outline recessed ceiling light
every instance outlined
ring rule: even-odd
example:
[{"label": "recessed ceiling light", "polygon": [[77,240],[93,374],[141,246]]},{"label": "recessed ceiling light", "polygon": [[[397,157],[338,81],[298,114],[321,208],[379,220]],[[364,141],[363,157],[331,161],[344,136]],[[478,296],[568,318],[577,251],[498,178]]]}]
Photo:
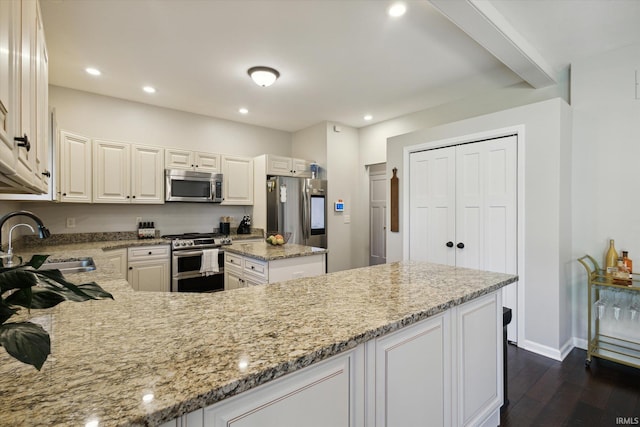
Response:
[{"label": "recessed ceiling light", "polygon": [[150,86],[144,86],[143,89],[145,92],[150,93],[155,93],[156,91],[156,89],[154,87]]},{"label": "recessed ceiling light", "polygon": [[244,114],[248,114],[249,110],[246,108],[241,108],[237,111],[239,111],[239,113]]},{"label": "recessed ceiling light", "polygon": [[388,15],[392,17],[398,17],[403,16],[406,12],[406,6],[404,3],[400,2],[396,2],[391,5],[388,9]]},{"label": "recessed ceiling light", "polygon": [[101,73],[98,69],[89,67],[84,70],[89,74],[94,76],[98,76],[102,74]]},{"label": "recessed ceiling light", "polygon": [[372,120],[373,116],[372,118],[372,115],[366,115],[362,118],[366,121],[368,121]]}]

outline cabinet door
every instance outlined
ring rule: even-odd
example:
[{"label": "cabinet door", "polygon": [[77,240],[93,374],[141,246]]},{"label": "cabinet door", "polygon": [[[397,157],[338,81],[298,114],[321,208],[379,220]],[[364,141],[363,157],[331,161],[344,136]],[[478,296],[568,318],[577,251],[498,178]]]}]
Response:
[{"label": "cabinet door", "polygon": [[222,169],[224,182],[223,205],[253,205],[253,159],[249,158],[230,156],[222,156]]},{"label": "cabinet door", "polygon": [[130,203],[131,196],[130,191],[131,186],[130,177],[130,145],[125,143],[95,140],[93,151],[93,203]]},{"label": "cabinet door", "polygon": [[199,152],[194,153],[195,161],[195,166],[197,171],[214,172],[220,172],[221,168],[220,161],[221,157],[219,154]]},{"label": "cabinet door", "polygon": [[165,167],[168,169],[174,169],[191,170],[195,167],[194,158],[194,154],[192,151],[169,148],[165,149]]},{"label": "cabinet door", "polygon": [[20,75],[19,85],[20,89],[19,100],[20,110],[16,136],[26,137],[29,141],[29,147],[22,147],[18,149],[18,161],[16,165],[17,176],[11,178],[31,187],[35,187],[35,149],[31,151],[30,147],[37,143],[37,106],[36,102],[37,56],[36,46],[37,38],[36,30],[37,26],[37,0],[24,0],[20,2],[21,8],[21,18]]},{"label": "cabinet door", "polygon": [[60,185],[60,191],[59,200],[62,202],[69,202],[90,203],[92,199],[92,151],[91,142],[89,138],[65,131],[60,131],[59,145],[60,147],[58,178]]},{"label": "cabinet door", "polygon": [[360,355],[355,351],[340,355],[298,372],[292,373],[258,388],[204,409],[204,425],[214,427],[271,427],[294,426],[317,427],[346,427],[358,425],[357,400],[362,391],[356,383],[357,367],[364,365]]},{"label": "cabinet door", "polygon": [[10,175],[15,173],[15,167],[17,152],[13,138],[15,134],[14,127],[16,119],[16,109],[18,105],[15,101],[15,86],[14,82],[17,78],[15,66],[17,58],[15,51],[15,43],[18,38],[15,33],[18,19],[16,15],[16,10],[19,14],[19,8],[16,8],[17,3],[9,1],[0,1],[0,173]]},{"label": "cabinet door", "polygon": [[127,266],[128,266],[127,259],[127,249],[118,249],[116,250],[111,250],[105,251],[105,255],[110,262],[113,266],[115,274],[119,277],[126,280],[128,271]]},{"label": "cabinet door", "polygon": [[33,147],[35,150],[35,181],[38,185],[41,192],[47,192],[49,181],[49,160],[50,126],[48,96],[48,56],[44,34],[43,24],[39,7],[37,8],[36,33],[36,96],[35,100],[36,106],[36,128],[35,142]]},{"label": "cabinet door", "polygon": [[310,162],[302,159],[298,159],[292,158],[292,175],[299,177],[311,177]]},{"label": "cabinet door", "polygon": [[292,159],[288,157],[277,156],[273,155],[267,155],[267,174],[270,175],[291,176],[293,174]]},{"label": "cabinet door", "polygon": [[129,263],[128,280],[133,289],[137,291],[146,291],[169,292],[169,261],[165,260],[151,260],[149,261],[144,261]]},{"label": "cabinet door", "polygon": [[160,204],[164,203],[164,150],[161,148],[148,146],[132,145],[132,169],[131,173],[132,179],[132,203],[139,203]]},{"label": "cabinet door", "polygon": [[453,312],[456,317],[457,357],[455,369],[458,375],[457,388],[454,392],[456,398],[457,414],[458,418],[454,425],[481,425],[483,421],[502,405],[503,395],[502,309],[501,292],[495,292],[454,308]]},{"label": "cabinet door", "polygon": [[225,271],[224,275],[225,281],[225,290],[229,290],[236,289],[244,287],[244,282],[242,277],[242,273],[237,271],[232,270],[225,267]]},{"label": "cabinet door", "polygon": [[449,313],[430,319],[377,339],[375,343],[375,426],[414,426],[420,420],[423,425],[443,426],[451,424],[451,410],[452,406],[450,385],[452,380],[449,326]]}]

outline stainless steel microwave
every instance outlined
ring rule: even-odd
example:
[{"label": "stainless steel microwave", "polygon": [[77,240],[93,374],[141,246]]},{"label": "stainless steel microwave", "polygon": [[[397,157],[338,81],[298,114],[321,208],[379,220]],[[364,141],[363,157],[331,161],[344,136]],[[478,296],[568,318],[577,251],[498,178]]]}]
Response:
[{"label": "stainless steel microwave", "polygon": [[199,172],[173,169],[165,169],[165,201],[170,202],[200,202],[219,203],[223,201],[223,175],[218,173]]}]

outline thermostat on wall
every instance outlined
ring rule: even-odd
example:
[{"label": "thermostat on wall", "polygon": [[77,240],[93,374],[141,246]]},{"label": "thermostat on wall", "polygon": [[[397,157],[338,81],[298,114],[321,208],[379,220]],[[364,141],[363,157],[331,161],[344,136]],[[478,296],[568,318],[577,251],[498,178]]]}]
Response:
[{"label": "thermostat on wall", "polygon": [[334,210],[337,212],[343,212],[344,210],[344,203],[342,199],[340,199],[334,203]]}]

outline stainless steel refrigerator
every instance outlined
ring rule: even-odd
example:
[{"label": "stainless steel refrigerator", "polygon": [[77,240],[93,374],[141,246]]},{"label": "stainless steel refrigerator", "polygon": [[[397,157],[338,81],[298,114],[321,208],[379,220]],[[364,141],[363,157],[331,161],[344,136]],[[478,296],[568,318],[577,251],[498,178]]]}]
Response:
[{"label": "stainless steel refrigerator", "polygon": [[281,232],[292,234],[288,242],[315,247],[327,248],[327,180],[276,176],[268,176],[267,181],[267,233]]}]

